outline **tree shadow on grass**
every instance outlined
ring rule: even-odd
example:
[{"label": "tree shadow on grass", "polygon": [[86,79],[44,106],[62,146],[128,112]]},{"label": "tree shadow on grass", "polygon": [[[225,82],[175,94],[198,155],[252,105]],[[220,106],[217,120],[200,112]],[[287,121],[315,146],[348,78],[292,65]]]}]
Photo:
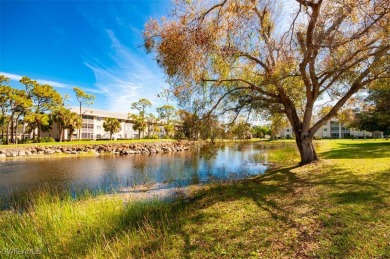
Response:
[{"label": "tree shadow on grass", "polygon": [[[369,179],[359,179],[350,174],[347,170],[339,170],[339,174],[344,174],[341,181],[330,181],[326,179],[327,175],[319,175],[313,178],[302,177],[293,172],[291,167],[272,171],[255,179],[245,181],[229,186],[219,186],[196,197],[192,204],[196,209],[198,201],[204,203],[202,207],[209,207],[220,202],[229,202],[244,198],[250,198],[258,206],[260,210],[268,213],[275,226],[281,226],[285,231],[293,229],[297,234],[292,256],[301,257],[310,257],[306,250],[305,246],[318,245],[320,239],[330,242],[329,246],[320,249],[322,256],[349,257],[360,253],[356,249],[357,244],[365,241],[359,240],[361,231],[369,232],[373,230],[366,230],[366,224],[375,224],[378,209],[386,209],[387,202],[384,198],[389,195],[387,189],[377,184],[382,180],[389,181],[389,173],[381,172]],[[323,197],[319,199],[315,198],[309,204],[302,202],[302,198],[310,201],[310,197],[305,196],[305,192],[312,188],[322,191]],[[302,223],[302,218],[307,218],[318,221],[318,225],[310,223]],[[284,247],[280,245],[274,248],[285,252],[291,248],[288,243]],[[298,210],[310,207],[308,211],[297,215],[294,206]],[[203,217],[201,221],[196,221],[198,225],[207,224],[207,217]],[[282,202],[279,198],[285,196],[290,202]],[[283,238],[285,233],[281,232],[279,241],[284,243]],[[188,246],[188,249],[196,251],[199,247]],[[293,194],[299,188],[301,188],[301,194]],[[216,236],[214,242],[218,243],[220,239]],[[245,235],[245,231],[234,236]],[[371,241],[367,236],[361,239],[367,238],[367,242]],[[318,218],[324,217],[325,222]],[[247,254],[240,254],[240,256],[247,256]],[[216,191],[221,195],[215,195]],[[384,219],[379,217],[379,221]]]},{"label": "tree shadow on grass", "polygon": [[[311,257],[306,250],[310,251],[305,245],[318,244],[320,239],[324,239],[331,243],[328,248],[323,248],[324,257],[330,256],[341,257],[347,256],[355,250],[354,227],[350,227],[350,212],[355,208],[350,206],[355,204],[364,209],[366,219],[358,215],[353,218],[356,222],[367,220],[376,213],[375,208],[384,208],[386,204],[383,198],[385,192],[378,186],[377,182],[390,180],[390,174],[385,172],[379,173],[370,179],[358,179],[345,170],[337,169],[340,178],[336,180],[328,179],[331,173],[326,174],[300,173],[295,172],[296,167],[289,168],[274,169],[261,176],[228,184],[217,184],[188,198],[180,199],[172,203],[161,202],[127,207],[121,214],[111,216],[110,222],[115,222],[115,228],[98,228],[82,238],[74,238],[64,247],[77,247],[81,249],[70,256],[84,256],[83,251],[89,251],[103,247],[109,257],[112,243],[123,242],[123,235],[131,233],[140,233],[143,241],[136,245],[123,245],[118,253],[126,257],[164,257],[167,251],[176,250],[176,257],[192,258],[207,255],[214,257],[248,257],[255,246],[261,252],[270,251],[280,255],[298,257]],[[230,213],[241,218],[235,223],[228,223]],[[240,211],[250,214],[254,218],[246,220]],[[255,204],[249,211],[242,208],[251,203]],[[183,245],[177,245],[175,239],[180,239]],[[220,225],[210,226],[211,222],[219,222]],[[323,198],[312,196],[318,192]],[[241,238],[249,242],[234,241]],[[223,206],[226,206],[227,212],[222,212]],[[98,239],[104,234],[104,241]],[[263,235],[271,235],[270,239]],[[67,255],[65,251],[62,255]]]},{"label": "tree shadow on grass", "polygon": [[359,191],[349,191],[341,193],[339,193],[331,195],[333,197],[337,199],[338,203],[364,203],[368,202],[372,203],[373,202],[378,203],[383,201],[382,197],[378,197],[378,192],[374,191],[369,191],[361,190]]},{"label": "tree shadow on grass", "polygon": [[331,151],[323,152],[321,153],[321,157],[328,159],[356,159],[379,158],[385,158],[390,157],[390,143],[383,142],[375,143],[370,142],[368,143],[364,143],[358,142],[360,143],[342,143],[338,144],[340,148],[329,150]]}]

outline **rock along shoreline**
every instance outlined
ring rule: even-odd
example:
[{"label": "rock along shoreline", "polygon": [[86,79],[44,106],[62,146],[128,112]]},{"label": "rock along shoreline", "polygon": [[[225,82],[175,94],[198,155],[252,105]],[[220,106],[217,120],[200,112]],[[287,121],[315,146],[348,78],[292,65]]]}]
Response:
[{"label": "rock along shoreline", "polygon": [[60,154],[73,155],[81,155],[85,154],[98,155],[110,154],[121,155],[144,154],[153,154],[185,151],[197,145],[194,141],[180,141],[178,142],[160,142],[138,143],[120,143],[98,144],[89,144],[47,145],[43,146],[39,145],[34,145],[23,147],[11,147],[0,148],[0,159],[16,157],[41,156],[52,156]]}]

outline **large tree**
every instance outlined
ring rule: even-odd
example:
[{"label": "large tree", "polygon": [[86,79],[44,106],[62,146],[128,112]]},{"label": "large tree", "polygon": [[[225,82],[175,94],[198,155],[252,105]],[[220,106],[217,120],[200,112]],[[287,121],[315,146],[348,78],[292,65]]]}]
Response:
[{"label": "large tree", "polygon": [[8,94],[8,86],[9,78],[5,77],[4,75],[0,75],[0,113],[1,111],[0,118],[1,138],[2,141],[4,137],[4,132],[6,131],[9,117],[8,116],[8,107],[9,109],[8,102],[7,104],[9,98],[7,92]]},{"label": "large tree", "polygon": [[20,117],[25,115],[27,111],[31,108],[32,102],[25,90],[21,90],[15,89],[6,84],[10,80],[4,76],[0,75],[0,105],[1,109],[0,126],[6,129],[6,143],[16,143],[16,130],[17,130]]},{"label": "large tree", "polygon": [[40,139],[40,135],[42,127],[49,124],[49,116],[47,112],[52,110],[56,107],[62,103],[62,98],[60,94],[50,85],[46,84],[40,84],[36,81],[25,76],[20,79],[21,83],[25,85],[27,96],[31,99],[32,103],[32,108],[25,114],[24,120],[30,124],[30,128],[35,132],[36,127],[38,130],[38,142]]},{"label": "large tree", "polygon": [[[175,1],[172,17],[159,21],[150,19],[144,33],[146,50],[156,52],[156,59],[168,76],[173,93],[183,103],[203,98],[209,101],[208,109],[232,110],[236,112],[255,111],[270,108],[275,112],[284,112],[292,126],[301,158],[301,165],[318,160],[312,141],[313,137],[317,130],[336,114],[349,98],[382,76],[389,67],[385,60],[389,58],[390,42],[389,16],[390,4],[389,0],[293,0],[280,2],[271,0],[229,0],[207,1],[195,0],[191,1]],[[329,112],[317,120],[313,121],[313,112],[319,100],[333,99],[333,105]]]}]

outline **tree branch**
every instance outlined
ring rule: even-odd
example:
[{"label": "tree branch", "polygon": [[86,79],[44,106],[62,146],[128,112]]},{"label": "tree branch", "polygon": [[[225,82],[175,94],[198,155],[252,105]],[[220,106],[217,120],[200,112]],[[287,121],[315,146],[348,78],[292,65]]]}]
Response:
[{"label": "tree branch", "polygon": [[224,79],[220,80],[210,79],[204,79],[201,81],[208,82],[220,82],[218,83],[227,82],[241,82],[246,84],[250,86],[251,87],[247,87],[247,89],[251,89],[257,91],[262,94],[273,98],[278,99],[279,97],[278,95],[268,92],[265,91],[260,88],[254,84],[244,79],[237,78],[235,79]]},{"label": "tree branch", "polygon": [[298,3],[304,6],[308,7],[308,6],[312,7],[316,5],[317,4],[312,1],[302,0],[296,0]]},{"label": "tree branch", "polygon": [[[348,91],[332,108],[326,115],[311,127],[309,131],[309,135],[313,136],[315,132],[330,119],[337,114],[337,113],[349,98],[359,90],[372,81],[374,79],[363,81],[364,77],[365,78],[369,75],[376,62],[378,62],[380,55],[377,55],[373,63],[361,73],[359,77],[358,76]],[[384,51],[389,50],[389,45],[382,50]]]},{"label": "tree branch", "polygon": [[220,3],[213,6],[203,13],[201,13],[203,14],[199,17],[200,23],[202,23],[207,15],[211,12],[217,8],[221,8],[226,4],[227,0],[224,0],[224,1]]}]

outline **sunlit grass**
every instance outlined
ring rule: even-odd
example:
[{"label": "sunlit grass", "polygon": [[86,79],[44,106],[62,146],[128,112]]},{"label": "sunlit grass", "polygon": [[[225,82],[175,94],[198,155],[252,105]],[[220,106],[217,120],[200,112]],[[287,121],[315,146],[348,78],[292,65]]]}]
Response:
[{"label": "sunlit grass", "polygon": [[132,258],[180,258],[184,257],[203,258],[209,257],[250,258],[385,258],[390,257],[390,142],[370,140],[320,140],[318,150],[322,162],[302,167],[295,166],[299,160],[295,147],[291,146],[270,153],[268,159],[280,166],[270,170],[264,175],[243,181],[212,185],[190,198],[180,199],[172,203],[157,200],[148,202],[125,201],[119,196],[94,196],[86,194],[76,200],[69,195],[41,193],[36,194],[28,205],[24,204],[14,210],[0,212],[0,249],[38,249],[47,257]]},{"label": "sunlit grass", "polygon": [[96,141],[90,140],[81,141],[61,142],[52,142],[36,143],[20,144],[12,145],[14,144],[6,145],[0,145],[0,148],[24,147],[33,146],[44,146],[65,145],[84,145],[105,144],[111,144],[132,143],[149,143],[164,142],[168,142],[177,141],[173,139],[129,139],[127,140],[100,140]]}]

